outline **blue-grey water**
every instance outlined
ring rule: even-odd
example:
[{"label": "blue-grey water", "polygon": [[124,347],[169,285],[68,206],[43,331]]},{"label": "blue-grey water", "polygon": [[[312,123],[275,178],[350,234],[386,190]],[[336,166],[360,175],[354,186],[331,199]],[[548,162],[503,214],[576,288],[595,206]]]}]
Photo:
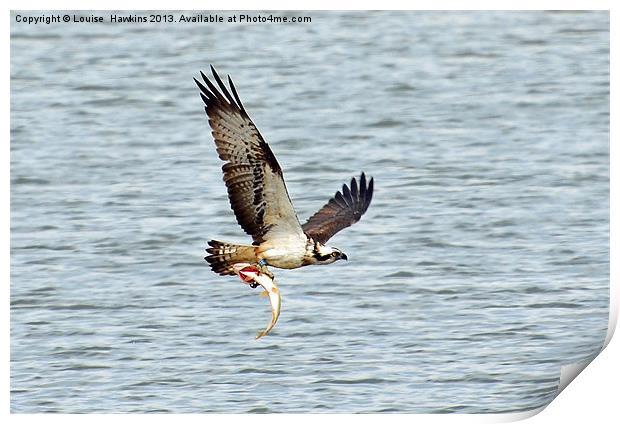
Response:
[{"label": "blue-grey water", "polygon": [[[16,14],[35,16],[40,12],[11,13],[11,411],[15,412],[500,412],[524,410],[544,405],[555,397],[561,365],[595,356],[604,341],[608,320],[609,282],[609,14],[605,12],[331,12],[274,13],[278,16],[311,16],[312,23],[281,24],[135,23],[58,23],[30,25],[16,22]],[[211,64],[233,77],[244,104],[284,168],[289,191],[302,221],[320,207],[343,183],[363,170],[375,177],[376,197],[362,221],[329,241],[347,253],[350,261],[289,271],[275,270],[283,296],[282,316],[271,334],[256,342],[253,337],[270,320],[268,302],[235,278],[215,276],[202,258],[209,238],[247,242],[230,209],[202,103],[192,79]],[[96,12],[108,21],[111,12]]]}]

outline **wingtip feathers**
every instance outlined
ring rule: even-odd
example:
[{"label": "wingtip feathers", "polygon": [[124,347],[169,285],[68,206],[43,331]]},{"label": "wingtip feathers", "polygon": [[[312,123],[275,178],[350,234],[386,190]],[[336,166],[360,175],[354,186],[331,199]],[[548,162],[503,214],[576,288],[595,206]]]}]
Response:
[{"label": "wingtip feathers", "polygon": [[220,104],[220,106],[238,108],[242,115],[248,117],[247,113],[241,101],[231,77],[227,74],[228,88],[213,65],[209,65],[213,78],[217,84],[218,88],[201,69],[200,74],[203,81],[193,77],[194,81],[206,98],[202,97],[204,102],[208,107],[212,104]]}]

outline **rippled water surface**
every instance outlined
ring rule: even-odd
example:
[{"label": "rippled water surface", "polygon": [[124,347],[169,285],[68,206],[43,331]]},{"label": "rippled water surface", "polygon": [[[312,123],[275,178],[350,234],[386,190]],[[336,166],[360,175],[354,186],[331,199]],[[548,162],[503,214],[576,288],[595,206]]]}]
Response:
[{"label": "rippled water surface", "polygon": [[[501,412],[528,409],[548,403],[555,394],[561,365],[595,355],[602,345],[607,325],[609,276],[609,21],[608,13],[464,13],[450,12],[309,13],[311,24],[68,24],[22,25],[11,19],[11,411],[16,412]],[[247,242],[230,209],[200,97],[192,79],[211,64],[233,77],[244,104],[283,165],[289,190],[302,221],[321,206],[343,183],[362,170],[375,177],[375,199],[363,220],[330,241],[348,254],[349,262],[276,273],[283,295],[283,312],[272,334],[256,342],[253,335],[269,321],[269,303],[236,279],[213,275],[202,258],[208,238]]]}]

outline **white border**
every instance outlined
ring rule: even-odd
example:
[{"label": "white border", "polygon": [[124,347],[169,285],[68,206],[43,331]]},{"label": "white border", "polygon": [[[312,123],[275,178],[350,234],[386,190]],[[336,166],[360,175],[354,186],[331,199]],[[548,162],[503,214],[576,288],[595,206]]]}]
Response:
[{"label": "white border", "polygon": [[[208,2],[197,0],[178,0],[173,3],[160,1],[113,0],[107,1],[98,0],[87,2],[75,0],[54,1],[52,9],[67,10],[170,10],[265,10],[269,9],[278,10],[579,10],[609,10],[613,2],[609,0],[576,1],[572,0],[523,0],[519,1],[509,0],[500,1],[486,0],[465,1],[453,0],[420,0],[413,2],[405,3],[401,0],[383,0],[379,2],[364,1],[322,0],[311,1],[305,0],[294,2],[279,0],[264,0],[259,3],[246,0],[229,0],[225,2]],[[9,0],[9,9],[24,10],[45,10],[50,8],[50,2],[38,0],[29,0],[19,1]]]}]

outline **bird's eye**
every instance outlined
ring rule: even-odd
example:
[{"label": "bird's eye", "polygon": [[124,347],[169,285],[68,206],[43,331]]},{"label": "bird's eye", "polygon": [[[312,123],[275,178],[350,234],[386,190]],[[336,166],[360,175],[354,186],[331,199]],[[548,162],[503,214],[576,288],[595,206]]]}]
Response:
[{"label": "bird's eye", "polygon": [[337,257],[338,256],[338,252],[332,252],[331,256],[333,257]]}]

